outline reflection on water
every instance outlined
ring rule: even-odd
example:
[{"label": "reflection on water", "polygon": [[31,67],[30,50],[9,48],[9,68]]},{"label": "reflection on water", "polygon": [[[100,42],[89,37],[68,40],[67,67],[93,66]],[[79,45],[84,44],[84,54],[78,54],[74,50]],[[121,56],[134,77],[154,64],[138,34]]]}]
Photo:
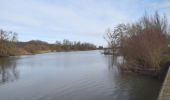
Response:
[{"label": "reflection on water", "polygon": [[0,58],[0,85],[6,83],[6,82],[10,82],[15,80],[18,79],[18,74],[19,74],[16,68],[16,58],[11,58],[13,57],[9,58],[5,57],[6,58]]},{"label": "reflection on water", "polygon": [[116,66],[118,66],[123,62],[123,58],[121,56],[117,56],[107,55],[105,57],[108,63],[108,68],[111,69],[116,68],[113,70],[117,70],[115,69],[119,70],[119,67]]},{"label": "reflection on water", "polygon": [[6,58],[0,58],[0,78],[1,76],[0,83],[4,85],[0,85],[0,100],[156,100],[161,84],[161,82],[157,80],[150,77],[142,76],[133,74],[129,74],[121,73],[117,66],[118,64],[122,62],[122,57],[114,57],[107,55],[108,56],[103,55],[98,51],[81,51],[79,52],[63,52],[43,54],[26,56]]},{"label": "reflection on water", "polygon": [[118,66],[123,62],[123,58],[120,56],[107,56],[108,66],[110,80],[111,78],[112,82],[116,84],[116,88],[113,88],[114,92],[117,96],[118,97],[113,97],[113,100],[157,100],[157,97],[160,89],[161,83],[162,82],[158,80],[151,77],[147,76],[138,75],[134,73],[122,73]]}]

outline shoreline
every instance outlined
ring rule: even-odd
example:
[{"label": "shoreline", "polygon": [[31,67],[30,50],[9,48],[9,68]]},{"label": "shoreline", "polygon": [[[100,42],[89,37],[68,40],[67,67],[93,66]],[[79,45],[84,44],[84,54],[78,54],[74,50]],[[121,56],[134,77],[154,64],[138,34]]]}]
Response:
[{"label": "shoreline", "polygon": [[[28,52],[17,54],[19,55],[6,56],[0,56],[0,58],[9,57],[17,57],[22,56],[35,55],[42,54],[51,53],[64,52],[70,52],[83,51],[93,51],[94,49],[92,50],[69,50],[57,51],[53,51],[49,50],[45,51],[39,51],[36,53],[32,53]],[[95,50],[99,50],[97,49],[95,49]]]}]

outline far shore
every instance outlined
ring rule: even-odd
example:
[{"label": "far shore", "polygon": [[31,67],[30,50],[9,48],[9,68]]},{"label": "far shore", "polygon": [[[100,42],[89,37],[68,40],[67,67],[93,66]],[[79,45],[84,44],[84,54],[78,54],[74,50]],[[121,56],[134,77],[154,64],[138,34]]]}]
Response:
[{"label": "far shore", "polygon": [[[23,52],[25,53],[19,53],[18,55],[10,56],[0,56],[0,58],[3,57],[12,57],[21,56],[34,55],[41,54],[50,53],[63,52],[72,52],[85,51],[93,51],[91,50],[69,50],[55,51],[47,50],[45,51],[39,51],[35,53]],[[92,49],[95,50],[99,50],[97,49]]]}]

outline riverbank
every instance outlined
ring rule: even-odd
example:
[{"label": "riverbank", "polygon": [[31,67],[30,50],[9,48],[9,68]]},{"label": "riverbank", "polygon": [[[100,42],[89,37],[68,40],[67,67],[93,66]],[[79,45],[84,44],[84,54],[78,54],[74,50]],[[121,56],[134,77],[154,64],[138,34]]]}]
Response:
[{"label": "riverbank", "polygon": [[119,67],[122,72],[129,73],[137,73],[143,75],[151,76],[152,77],[156,77],[160,79],[160,80],[164,80],[165,77],[167,72],[170,65],[170,61],[166,61],[166,62],[160,64],[160,68],[156,70],[157,69],[145,67],[133,67],[137,65],[134,65],[125,63],[119,64]]},{"label": "riverbank", "polygon": [[[0,57],[13,56],[25,55],[38,54],[51,52],[55,51],[53,52],[66,51],[77,51],[81,50],[79,51],[91,50],[95,50],[96,48],[97,47],[93,44],[85,42],[84,43],[73,41],[65,40],[64,38],[63,43],[58,41],[56,43],[52,44],[49,43],[44,41],[38,40],[32,40],[27,42],[23,42],[13,41],[9,39],[6,40],[1,40],[0,43]],[[4,34],[8,36],[8,33],[2,33]]]},{"label": "riverbank", "polygon": [[93,50],[95,49],[91,50],[69,50],[57,51],[53,51],[49,50],[45,51],[39,51],[35,53],[31,53],[23,50],[19,53],[15,55],[9,56],[0,56],[1,57],[7,57],[18,56],[31,55],[43,54],[48,53],[62,52],[70,52],[83,51],[94,51],[98,49]]},{"label": "riverbank", "polygon": [[158,97],[158,100],[169,100],[170,96],[169,93],[170,95],[170,68],[169,68],[167,73],[166,74],[166,78],[165,76],[164,82],[162,86],[161,90]]}]

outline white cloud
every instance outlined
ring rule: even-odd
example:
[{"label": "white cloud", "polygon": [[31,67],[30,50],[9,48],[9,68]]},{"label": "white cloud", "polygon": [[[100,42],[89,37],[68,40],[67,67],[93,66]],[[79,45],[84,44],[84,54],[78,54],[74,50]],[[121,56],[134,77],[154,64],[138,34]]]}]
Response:
[{"label": "white cloud", "polygon": [[[51,4],[46,2],[39,2],[31,0],[28,2],[29,1],[16,0],[18,1],[6,2],[5,3],[1,8],[8,8],[6,9],[1,9],[3,13],[2,14],[1,19],[9,21],[15,23],[27,25],[32,28],[33,27],[40,27],[46,25],[45,28],[50,29],[52,29],[48,26],[56,26],[56,29],[61,29],[65,28],[65,30],[70,30],[74,32],[79,32],[83,31],[90,32],[95,32],[101,31],[105,28],[109,27],[112,23],[118,23],[121,19],[122,21],[127,20],[126,16],[121,14],[117,11],[110,6],[112,5],[107,4],[97,3],[93,1],[89,1],[87,2],[83,1],[83,0],[79,2],[75,1],[72,3],[74,4],[71,8],[67,6],[55,4]],[[74,7],[76,4],[80,6],[82,7]]]},{"label": "white cloud", "polygon": [[[0,18],[1,23],[0,24],[1,28],[13,30],[21,34],[29,33],[31,35],[35,36],[40,37],[40,34],[44,34],[51,35],[51,38],[64,36],[68,35],[68,37],[72,35],[77,36],[77,41],[82,39],[87,40],[85,36],[89,37],[90,36],[99,43],[102,44],[103,37],[102,36],[106,28],[111,27],[119,23],[126,22],[124,23],[133,21],[137,19],[147,10],[152,9],[152,8],[145,5],[158,5],[157,2],[155,4],[146,0],[138,1],[140,0],[118,0],[120,1],[114,0],[67,0],[59,1],[61,0],[52,1],[54,0],[49,1],[43,0],[9,0],[11,1],[5,0],[0,0],[1,3],[0,10],[1,15]],[[166,8],[169,7],[169,3],[165,2],[167,3],[161,2],[163,3],[158,6]]]},{"label": "white cloud", "polygon": [[155,2],[150,5],[153,7],[158,9],[162,8],[160,9],[165,9],[170,8],[170,1],[168,0],[160,2]]}]

